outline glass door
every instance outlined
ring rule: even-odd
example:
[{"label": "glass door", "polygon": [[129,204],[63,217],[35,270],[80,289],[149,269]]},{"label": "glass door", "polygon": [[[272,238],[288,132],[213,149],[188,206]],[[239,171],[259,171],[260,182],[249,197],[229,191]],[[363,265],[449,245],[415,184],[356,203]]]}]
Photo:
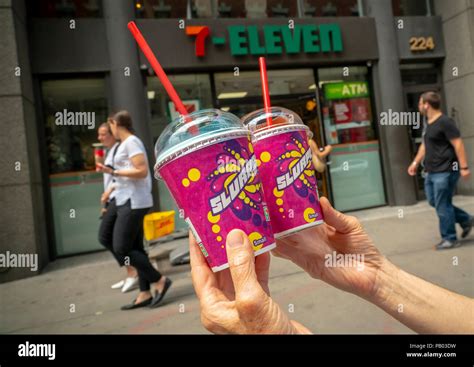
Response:
[{"label": "glass door", "polygon": [[318,70],[319,87],[322,103],[322,112],[326,141],[334,147],[331,154],[330,170],[332,194],[335,207],[341,211],[353,210],[383,205],[386,203],[380,158],[380,148],[375,129],[375,120],[373,116],[371,101],[371,92],[368,80],[368,69],[364,67],[349,67],[323,68]]},{"label": "glass door", "polygon": [[43,124],[45,130],[49,180],[51,195],[56,252],[57,256],[70,255],[105,249],[98,241],[98,232],[100,221],[100,197],[103,191],[103,179],[102,174],[95,172],[95,165],[93,144],[97,142],[97,127],[106,120],[108,113],[104,78],[72,78],[67,79],[43,80],[41,86],[42,98],[44,115]]}]

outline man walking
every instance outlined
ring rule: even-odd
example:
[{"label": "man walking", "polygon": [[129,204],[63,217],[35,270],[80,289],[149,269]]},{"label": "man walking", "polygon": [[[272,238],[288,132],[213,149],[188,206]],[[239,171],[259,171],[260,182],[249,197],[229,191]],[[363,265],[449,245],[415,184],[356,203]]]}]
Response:
[{"label": "man walking", "polygon": [[425,193],[430,205],[435,208],[439,219],[439,224],[442,240],[435,248],[439,250],[453,248],[458,246],[455,223],[459,223],[462,229],[461,239],[468,236],[474,224],[474,217],[452,204],[452,197],[459,177],[466,179],[470,176],[464,145],[454,121],[440,111],[441,100],[438,93],[429,91],[422,94],[418,103],[419,112],[427,118],[427,124],[423,136],[423,141],[412,164],[408,168],[408,174],[412,176],[416,175],[417,168],[424,158],[424,166],[427,173],[425,180]]}]

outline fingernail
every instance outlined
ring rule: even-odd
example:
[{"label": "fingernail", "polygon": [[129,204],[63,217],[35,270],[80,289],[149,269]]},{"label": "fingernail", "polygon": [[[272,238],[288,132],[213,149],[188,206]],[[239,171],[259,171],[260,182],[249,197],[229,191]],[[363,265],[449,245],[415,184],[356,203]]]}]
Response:
[{"label": "fingernail", "polygon": [[227,239],[227,246],[234,248],[242,245],[244,241],[243,234],[241,231],[237,230],[233,230],[228,234]]}]

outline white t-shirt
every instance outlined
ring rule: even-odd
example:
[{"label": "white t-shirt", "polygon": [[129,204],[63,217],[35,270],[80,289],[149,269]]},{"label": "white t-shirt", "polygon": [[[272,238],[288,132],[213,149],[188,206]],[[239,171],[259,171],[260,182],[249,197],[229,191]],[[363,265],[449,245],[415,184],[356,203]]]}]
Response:
[{"label": "white t-shirt", "polygon": [[[138,179],[126,177],[115,177],[116,182],[115,195],[116,205],[123,205],[130,199],[132,209],[149,208],[153,206],[153,200],[151,192],[152,183],[149,169],[146,178],[142,179]],[[123,141],[122,141],[116,152],[114,160],[114,166],[115,170],[129,169],[133,167],[131,160],[131,158],[139,154],[144,154],[147,167],[148,167],[148,161],[145,148],[140,139],[134,135],[131,135]]]},{"label": "white t-shirt", "polygon": [[[118,141],[107,151],[106,157],[104,161],[104,165],[108,165],[114,167],[114,151],[116,154],[116,150],[119,145]],[[103,174],[104,188],[104,193],[111,186],[109,185],[114,185],[114,187],[117,187],[114,177],[110,174],[105,173]],[[109,197],[109,202],[115,195],[115,190],[113,190]]]}]

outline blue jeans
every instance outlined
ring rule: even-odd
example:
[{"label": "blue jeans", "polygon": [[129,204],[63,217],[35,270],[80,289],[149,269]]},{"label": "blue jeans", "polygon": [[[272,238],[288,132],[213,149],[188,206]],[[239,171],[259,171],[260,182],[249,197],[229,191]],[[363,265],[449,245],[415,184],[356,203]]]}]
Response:
[{"label": "blue jeans", "polygon": [[442,239],[453,241],[457,239],[455,225],[455,223],[459,223],[462,227],[468,224],[471,218],[469,214],[462,210],[456,207],[452,203],[452,199],[456,185],[460,175],[458,171],[454,171],[452,172],[428,173],[425,179],[425,191],[429,204],[436,209],[439,220],[439,227]]}]

